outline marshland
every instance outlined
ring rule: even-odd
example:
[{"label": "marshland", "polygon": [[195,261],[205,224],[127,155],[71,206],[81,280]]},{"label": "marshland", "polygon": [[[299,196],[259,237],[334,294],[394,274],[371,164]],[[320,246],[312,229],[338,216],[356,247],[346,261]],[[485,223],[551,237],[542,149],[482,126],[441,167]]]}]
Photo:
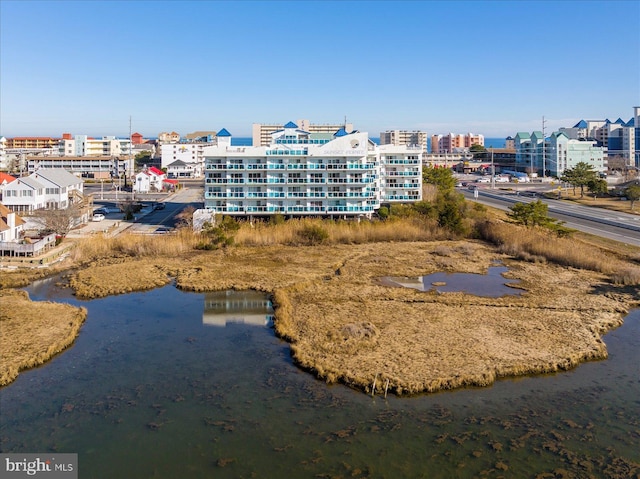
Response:
[{"label": "marshland", "polygon": [[[245,223],[222,222],[217,231],[195,234],[183,229],[177,235],[94,237],[77,241],[71,257],[48,270],[20,270],[1,274],[2,376],[6,386],[0,391],[3,413],[0,435],[1,450],[42,450],[79,452],[92,477],[113,477],[134,471],[139,476],[169,477],[277,477],[292,469],[310,477],[412,477],[428,471],[432,477],[526,476],[545,477],[632,477],[639,472],[635,363],[637,319],[621,326],[626,313],[638,305],[638,252],[595,243],[592,238],[515,225],[505,215],[459,203],[457,221],[448,225],[435,210],[396,209],[383,220],[355,222],[304,220]],[[203,325],[202,306],[205,291],[259,290],[274,302],[274,330],[237,325],[220,328]],[[498,263],[509,269],[504,275],[518,294],[490,297],[385,286],[383,277],[416,277],[438,272],[483,274]],[[52,356],[49,365],[24,371]],[[17,317],[17,310],[37,312],[30,317]],[[77,335],[75,346],[58,355]],[[28,294],[11,288],[30,285]]]},{"label": "marshland", "polygon": [[[175,235],[152,237],[125,234],[112,237],[95,237],[79,240],[68,263],[51,272],[67,268],[64,280],[78,298],[91,299],[151,289],[174,282],[179,289],[190,291],[256,290],[270,294],[275,304],[275,332],[290,343],[292,355],[298,365],[328,383],[340,382],[369,393],[376,385],[399,395],[492,384],[499,377],[568,370],[583,361],[607,357],[601,335],[621,324],[623,315],[638,302],[639,254],[596,246],[573,235],[560,235],[550,229],[519,226],[478,206],[458,203],[454,227],[441,220],[444,208],[398,208],[381,221],[326,221],[310,219],[241,224],[225,219],[214,233],[195,233],[183,228]],[[80,310],[61,313],[57,304],[36,304],[40,311],[50,307],[50,313],[39,313],[29,322],[23,315],[36,307],[23,295],[12,294],[2,307],[3,339],[2,382],[6,385],[20,370],[40,363],[72,342],[86,313]],[[508,267],[507,278],[518,281],[522,295],[488,298],[462,293],[425,292],[387,286],[381,279],[387,276],[415,277],[438,272],[484,273],[497,261]],[[3,287],[23,285],[44,273],[20,270],[2,274]],[[59,334],[41,334],[59,322]]]}]

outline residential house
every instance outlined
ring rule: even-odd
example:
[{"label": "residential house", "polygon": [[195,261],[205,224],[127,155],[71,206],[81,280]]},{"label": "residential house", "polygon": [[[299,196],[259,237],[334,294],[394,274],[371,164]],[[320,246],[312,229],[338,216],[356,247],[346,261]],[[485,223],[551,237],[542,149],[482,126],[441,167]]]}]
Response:
[{"label": "residential house", "polygon": [[80,204],[83,200],[83,180],[71,173],[63,169],[45,169],[41,168],[29,176],[41,183],[45,186],[45,196],[47,208],[65,209],[74,204]]},{"label": "residential house", "polygon": [[13,212],[31,212],[39,209],[50,208],[67,209],[70,205],[83,202],[83,180],[63,169],[40,169],[27,177],[21,177],[6,185],[3,192],[3,203]]},{"label": "residential house", "polygon": [[16,178],[6,173],[2,172],[0,172],[0,200],[2,200],[3,192],[5,186],[12,182],[16,180]]},{"label": "residential house", "polygon": [[15,181],[5,186],[3,193],[3,202],[12,212],[31,212],[38,209],[42,209],[46,207],[45,190],[45,186],[41,183],[30,177],[20,177]]},{"label": "residential house", "polygon": [[135,180],[133,188],[134,191],[140,193],[146,193],[154,191],[162,191],[164,187],[164,183],[166,179],[166,174],[161,170],[155,167],[151,167],[135,175]]},{"label": "residential house", "polygon": [[193,163],[186,163],[181,160],[176,160],[166,166],[167,170],[167,177],[175,179],[186,178],[195,178],[201,176],[201,168],[198,168],[198,165]]},{"label": "residential house", "polygon": [[23,219],[0,202],[0,242],[11,242],[19,239],[26,223]]}]

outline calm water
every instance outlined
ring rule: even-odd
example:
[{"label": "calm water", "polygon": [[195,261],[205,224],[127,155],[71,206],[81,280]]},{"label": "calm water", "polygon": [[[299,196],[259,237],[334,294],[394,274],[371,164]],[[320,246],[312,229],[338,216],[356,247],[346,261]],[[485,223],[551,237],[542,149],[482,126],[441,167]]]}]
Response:
[{"label": "calm water", "polygon": [[[270,311],[266,298],[183,293],[170,286],[151,291],[82,302],[43,283],[29,289],[33,299],[58,299],[88,307],[89,316],[74,346],[41,368],[22,373],[16,382],[0,390],[0,445],[2,452],[78,452],[81,478],[188,478],[373,477],[377,478],[528,477],[565,470],[579,477],[632,477],[633,461],[640,464],[640,311],[628,315],[623,326],[604,337],[610,352],[609,360],[585,364],[564,374],[501,381],[490,388],[461,390],[411,398],[371,397],[340,385],[329,386],[293,366],[287,344],[276,338],[268,326]],[[251,314],[244,315],[237,307],[243,300],[252,303]]]},{"label": "calm water", "polygon": [[502,275],[508,271],[507,267],[500,266],[488,267],[487,274],[437,272],[429,275],[416,277],[386,277],[382,279],[383,283],[392,286],[408,287],[422,291],[455,292],[459,291],[478,296],[493,297],[498,297],[506,295],[520,295],[523,292],[508,285],[516,285],[520,281],[506,279]]}]

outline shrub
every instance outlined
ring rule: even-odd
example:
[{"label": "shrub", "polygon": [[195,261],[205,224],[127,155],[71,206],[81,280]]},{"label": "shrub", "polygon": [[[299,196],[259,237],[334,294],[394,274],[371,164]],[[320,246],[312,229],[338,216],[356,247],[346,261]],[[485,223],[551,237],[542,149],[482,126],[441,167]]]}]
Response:
[{"label": "shrub", "polygon": [[316,224],[308,224],[303,227],[298,233],[298,238],[304,243],[310,245],[314,245],[321,244],[327,241],[329,237],[329,233],[321,226]]}]

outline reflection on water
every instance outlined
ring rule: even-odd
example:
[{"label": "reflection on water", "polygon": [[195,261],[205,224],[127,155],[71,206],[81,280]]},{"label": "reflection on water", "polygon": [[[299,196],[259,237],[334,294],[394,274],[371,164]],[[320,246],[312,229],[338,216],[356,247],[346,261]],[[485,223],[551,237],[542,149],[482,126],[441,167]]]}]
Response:
[{"label": "reflection on water", "polygon": [[203,319],[203,324],[223,327],[230,323],[238,323],[261,326],[272,326],[274,310],[270,299],[263,293],[255,291],[242,291],[228,290],[230,291],[213,292],[205,293]]},{"label": "reflection on water", "polygon": [[[637,477],[640,460],[640,310],[628,315],[623,326],[605,336],[610,359],[586,364],[565,373],[500,381],[490,388],[477,388],[406,398],[369,396],[340,385],[330,386],[293,366],[288,345],[275,337],[272,329],[232,323],[221,329],[202,324],[203,294],[185,293],[169,286],[155,290],[83,302],[89,316],[75,345],[44,366],[22,373],[14,383],[0,390],[0,451],[5,452],[78,452],[81,478],[177,478],[388,477],[470,478],[483,477]],[[42,291],[31,297],[55,299],[55,293]]]},{"label": "reflection on water", "polygon": [[469,273],[452,273],[440,272],[418,277],[382,277],[382,283],[389,286],[398,286],[417,289],[421,291],[462,292],[479,296],[496,297],[507,295],[518,295],[523,292],[508,285],[518,284],[519,280],[510,280],[503,277],[503,273],[507,272],[509,268],[498,266],[488,268],[488,273],[484,275]]}]

